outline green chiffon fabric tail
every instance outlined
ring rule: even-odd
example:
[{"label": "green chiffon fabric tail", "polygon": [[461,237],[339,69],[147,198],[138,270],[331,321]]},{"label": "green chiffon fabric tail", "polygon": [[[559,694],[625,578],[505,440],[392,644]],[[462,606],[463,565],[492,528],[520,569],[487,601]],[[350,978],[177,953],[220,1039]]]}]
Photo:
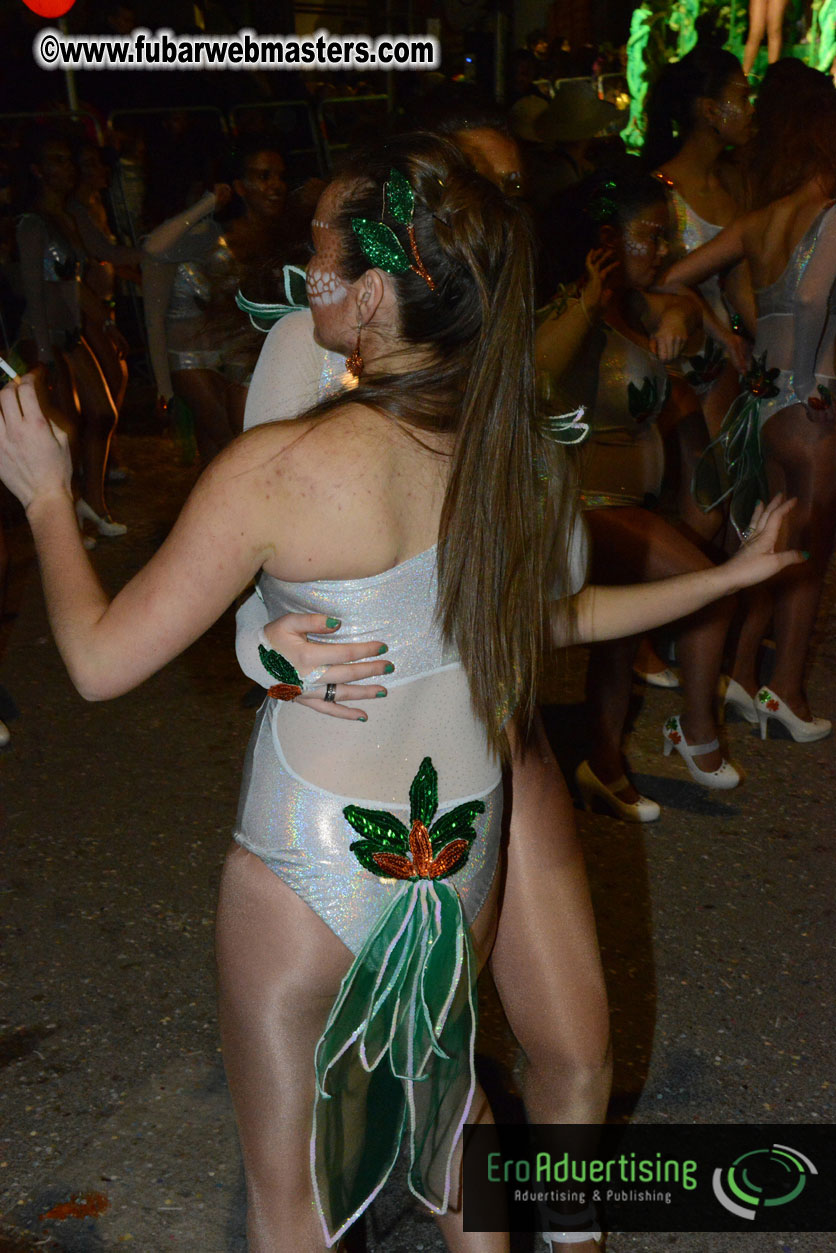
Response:
[{"label": "green chiffon fabric tail", "polygon": [[705,449],[696,466],[692,484],[692,492],[701,509],[707,513],[730,498],[729,516],[736,531],[740,537],[748,526],[757,501],[769,499],[761,446],[759,413],[761,398],[745,391],[734,401],[717,436]]},{"label": "green chiffon fabric tail", "polygon": [[435,879],[404,880],[347,974],[316,1050],[316,1094],[311,1145],[311,1168],[316,1202],[328,1246],[332,1247],[381,1190],[397,1160],[405,1133],[408,1137],[408,1185],[413,1194],[436,1213],[444,1213],[449,1203],[454,1156],[475,1091],[474,1051],[476,1026],[475,961],[458,893],[449,883]]}]

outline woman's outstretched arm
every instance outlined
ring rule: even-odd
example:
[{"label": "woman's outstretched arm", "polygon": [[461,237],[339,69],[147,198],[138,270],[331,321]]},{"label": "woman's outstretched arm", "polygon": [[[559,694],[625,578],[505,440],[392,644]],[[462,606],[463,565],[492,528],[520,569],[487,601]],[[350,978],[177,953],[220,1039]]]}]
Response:
[{"label": "woman's outstretched arm", "polygon": [[132,689],[189,646],[220,616],[274,551],[260,536],[256,484],[260,467],[249,440],[240,442],[212,463],[192,491],[170,535],[151,561],[110,601],[102,589],[81,545],[70,487],[70,465],[66,436],[48,423],[38,404],[33,378],[28,377],[0,391],[0,476],[23,504],[35,539],[51,626],[74,686],[89,700],[109,699]]},{"label": "woman's outstretched arm", "polygon": [[726,227],[713,239],[702,245],[675,262],[668,268],[658,286],[662,291],[679,292],[682,288],[695,286],[713,275],[719,274],[731,269],[744,259],[746,254],[745,243],[745,232],[747,220],[751,215],[744,215]]},{"label": "woman's outstretched arm", "polygon": [[567,615],[554,605],[552,642],[556,646],[578,643],[589,643],[631,636],[690,615],[713,601],[770,578],[786,567],[806,560],[799,551],[780,551],[779,538],[782,523],[795,504],[794,500],[787,501],[779,494],[766,506],[759,505],[752,518],[750,537],[728,561],[709,569],[643,584],[624,586],[586,586],[574,599],[574,613]]}]

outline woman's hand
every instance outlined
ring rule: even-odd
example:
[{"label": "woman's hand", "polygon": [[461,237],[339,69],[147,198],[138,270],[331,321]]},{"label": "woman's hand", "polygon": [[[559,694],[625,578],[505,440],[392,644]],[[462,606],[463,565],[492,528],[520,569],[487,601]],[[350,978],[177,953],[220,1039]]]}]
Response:
[{"label": "woman's hand", "polygon": [[41,500],[54,496],[71,497],[71,464],[67,434],[44,415],[37,398],[34,374],[28,374],[20,380],[6,385],[0,392],[0,479],[19,500],[27,512]]},{"label": "woman's hand", "polygon": [[234,194],[233,188],[228,183],[218,183],[213,186],[214,204],[214,212],[221,210],[227,206],[232,201]]},{"label": "woman's hand", "polygon": [[674,361],[681,356],[692,332],[685,314],[679,307],[671,307],[664,311],[654,332],[649,338],[649,349],[663,362]]},{"label": "woman's hand", "polygon": [[[264,626],[264,634],[270,646],[290,661],[307,685],[315,684],[314,690],[304,690],[294,703],[305,705],[318,712],[345,719],[367,721],[367,715],[338,702],[365,700],[387,696],[386,689],[378,685],[357,685],[357,681],[392,672],[392,664],[384,660],[363,660],[371,657],[378,658],[386,651],[386,645],[379,641],[352,643],[326,643],[308,640],[308,634],[331,635],[339,631],[340,623],[323,615],[287,614]],[[335,701],[324,701],[326,684],[336,684]]]},{"label": "woman's hand", "polygon": [[607,248],[595,248],[588,253],[585,262],[586,280],[581,290],[581,299],[587,314],[591,317],[597,316],[607,305],[612,297],[612,289],[608,282],[619,263],[613,251]]},{"label": "woman's hand", "polygon": [[724,572],[733,576],[735,590],[757,584],[771,577],[789,565],[800,563],[807,559],[805,554],[797,550],[785,550],[785,522],[797,502],[795,498],[785,500],[782,493],[777,493],[767,505],[758,501],[749,525],[743,533],[741,546],[722,568]]}]

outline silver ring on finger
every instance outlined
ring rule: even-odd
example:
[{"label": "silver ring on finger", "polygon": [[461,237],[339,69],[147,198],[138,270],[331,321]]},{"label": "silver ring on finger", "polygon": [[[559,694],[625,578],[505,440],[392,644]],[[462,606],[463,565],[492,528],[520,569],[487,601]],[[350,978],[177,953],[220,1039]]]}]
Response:
[{"label": "silver ring on finger", "polygon": [[337,685],[334,683],[327,683],[324,697],[323,698],[326,703],[334,703],[336,700],[336,693]]}]

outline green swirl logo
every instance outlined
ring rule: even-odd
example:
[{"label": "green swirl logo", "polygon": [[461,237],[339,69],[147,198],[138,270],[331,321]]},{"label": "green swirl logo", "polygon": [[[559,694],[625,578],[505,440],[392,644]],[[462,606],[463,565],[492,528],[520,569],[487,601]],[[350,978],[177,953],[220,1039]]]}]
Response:
[{"label": "green swirl logo", "polygon": [[763,1207],[776,1207],[790,1203],[802,1193],[809,1175],[817,1175],[818,1171],[812,1161],[799,1151],[788,1146],[773,1144],[770,1148],[751,1150],[741,1155],[727,1168],[716,1168],[713,1175],[713,1191],[718,1200],[730,1213],[752,1221]]}]

